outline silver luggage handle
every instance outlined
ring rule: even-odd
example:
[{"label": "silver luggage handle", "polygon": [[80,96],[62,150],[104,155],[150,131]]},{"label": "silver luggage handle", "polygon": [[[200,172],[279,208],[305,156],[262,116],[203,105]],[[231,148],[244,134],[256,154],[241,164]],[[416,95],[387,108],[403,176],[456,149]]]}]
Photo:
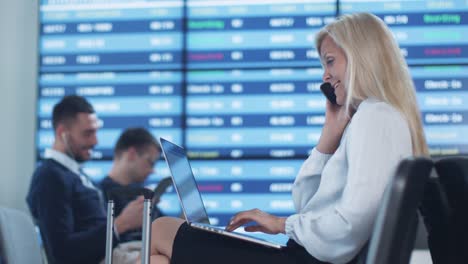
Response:
[{"label": "silver luggage handle", "polygon": [[151,207],[152,197],[148,199],[145,197],[144,203],[144,207],[142,229],[142,237],[141,258],[141,264],[149,264],[150,262],[150,256],[151,234]]},{"label": "silver luggage handle", "polygon": [[106,247],[105,264],[112,264],[112,258],[113,242],[114,216],[114,202],[113,200],[109,200],[107,204],[107,220],[106,241]]},{"label": "silver luggage handle", "polygon": [[108,193],[109,200],[107,206],[107,219],[106,242],[106,249],[105,264],[112,264],[113,239],[114,219],[114,203],[113,198],[116,194],[123,195],[128,195],[133,197],[139,195],[143,195],[144,197],[143,211],[142,228],[142,235],[141,258],[141,264],[149,264],[150,262],[151,231],[152,197],[153,199],[154,192],[145,188],[137,188],[127,189],[129,188],[122,189],[118,188],[113,190]]}]

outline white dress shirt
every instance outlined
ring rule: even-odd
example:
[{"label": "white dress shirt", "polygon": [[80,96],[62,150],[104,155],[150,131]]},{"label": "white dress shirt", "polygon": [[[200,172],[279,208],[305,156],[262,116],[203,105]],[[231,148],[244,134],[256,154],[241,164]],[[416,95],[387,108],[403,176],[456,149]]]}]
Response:
[{"label": "white dress shirt", "polygon": [[344,132],[338,149],[331,155],[322,154],[314,148],[311,154],[303,164],[294,183],[292,192],[294,203],[297,213],[287,218],[285,227],[287,235],[305,248],[313,256],[319,260],[334,263],[346,263],[353,259],[370,237],[383,194],[389,180],[393,176],[399,161],[412,155],[412,144],[410,132],[407,121],[401,113],[388,104],[371,99],[367,99],[361,103]]},{"label": "white dress shirt", "polygon": [[80,164],[75,160],[71,158],[67,155],[59,151],[52,149],[46,149],[44,155],[45,158],[49,158],[54,160],[62,165],[71,171],[78,175],[80,175]]}]

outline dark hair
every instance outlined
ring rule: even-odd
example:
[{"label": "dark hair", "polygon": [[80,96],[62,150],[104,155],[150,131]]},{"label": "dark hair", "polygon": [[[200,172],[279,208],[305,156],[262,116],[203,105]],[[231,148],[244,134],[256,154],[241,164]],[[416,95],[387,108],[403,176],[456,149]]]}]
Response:
[{"label": "dark hair", "polygon": [[115,146],[114,151],[114,155],[118,157],[123,152],[127,150],[128,148],[133,147],[141,154],[144,150],[146,148],[151,145],[157,148],[160,153],[161,150],[160,145],[150,132],[144,128],[136,127],[138,128],[129,128],[124,131],[119,137]]},{"label": "dark hair", "polygon": [[76,118],[79,113],[88,113],[90,114],[95,113],[94,109],[90,103],[83,97],[75,95],[70,95],[62,98],[63,99],[54,106],[52,116],[53,128],[56,129],[59,124],[70,121]]}]

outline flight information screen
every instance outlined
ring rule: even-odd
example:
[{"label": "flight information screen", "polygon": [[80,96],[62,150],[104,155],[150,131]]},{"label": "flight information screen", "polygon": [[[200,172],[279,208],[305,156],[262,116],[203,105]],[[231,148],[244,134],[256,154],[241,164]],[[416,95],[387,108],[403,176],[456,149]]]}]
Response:
[{"label": "flight information screen", "polygon": [[468,66],[426,66],[414,68],[411,71],[417,91],[418,101],[422,113],[422,117],[427,139],[430,149],[432,155],[466,155],[468,152],[468,111]]},{"label": "flight information screen", "polygon": [[187,73],[186,120],[186,144],[190,157],[209,158],[287,158],[306,157],[311,149],[318,141],[324,120],[325,100],[319,89],[321,82],[322,70],[318,68],[295,69],[291,68],[273,68],[275,69],[245,70],[191,71]]},{"label": "flight information screen", "polygon": [[[85,163],[85,171],[98,183],[111,169],[114,143],[125,128],[138,126],[147,128],[157,137],[164,137],[186,148],[200,190],[212,222],[223,226],[237,211],[258,208],[283,217],[295,212],[291,197],[292,184],[301,165],[318,141],[324,121],[325,98],[319,91],[323,72],[313,42],[318,30],[341,14],[365,11],[374,13],[389,25],[409,65],[415,85],[426,136],[433,155],[468,155],[468,38],[468,3],[464,1],[444,1],[280,0],[231,1],[191,0],[41,0],[40,10],[38,54],[39,58],[36,149],[38,161],[42,158],[45,149],[51,147],[54,139],[51,117],[52,108],[64,95],[75,94],[84,96],[95,106],[101,127],[92,160]],[[171,188],[162,198],[159,206],[167,215],[180,215],[179,201]],[[146,184],[153,186],[170,173],[162,159],[156,166],[156,172],[149,177]]]},{"label": "flight information screen", "polygon": [[39,44],[41,72],[106,70],[141,70],[164,69],[176,69],[181,68],[183,40],[182,30],[183,8],[183,2],[175,0],[141,1],[104,0],[42,0],[40,7],[40,37]]},{"label": "flight information screen", "polygon": [[340,0],[340,9],[341,13],[371,12],[380,17],[392,30],[409,65],[440,64],[449,64],[468,63],[468,39],[465,37],[468,33],[468,5],[466,1],[462,0],[450,0],[446,1],[434,0],[395,0],[387,1],[375,0],[371,1],[351,0]]},{"label": "flight information screen", "polygon": [[329,22],[334,20],[336,13],[336,2],[331,0],[317,1],[306,0],[292,1],[253,1],[239,0],[235,1],[199,0],[187,0],[187,33],[186,37],[187,49],[187,67],[191,69],[245,68],[260,67],[320,66],[317,53],[314,47],[314,40],[315,32]]},{"label": "flight information screen", "polygon": [[101,128],[98,133],[98,144],[93,154],[96,159],[111,159],[113,155],[113,148],[123,128],[137,126],[147,128],[156,134],[178,142],[182,142],[182,100],[181,75],[180,71],[174,72],[154,71],[152,72],[103,72],[69,73],[44,73],[39,76],[38,127],[38,150],[42,154],[46,148],[51,146],[54,138],[51,116],[53,107],[64,95],[76,94],[87,97],[95,109],[100,120]]},{"label": "flight information screen", "polygon": [[183,51],[183,1],[175,1],[68,0],[43,0],[40,5],[39,74],[38,128],[37,141],[38,152],[41,157],[44,149],[51,146],[53,139],[51,113],[53,105],[65,95],[76,94],[87,97],[96,110],[101,122],[101,128],[98,134],[98,144],[93,154],[93,158],[108,160],[112,158],[114,145],[123,128],[135,126],[145,127],[155,134],[164,135],[177,142],[182,142],[182,117],[183,73],[181,72]]}]

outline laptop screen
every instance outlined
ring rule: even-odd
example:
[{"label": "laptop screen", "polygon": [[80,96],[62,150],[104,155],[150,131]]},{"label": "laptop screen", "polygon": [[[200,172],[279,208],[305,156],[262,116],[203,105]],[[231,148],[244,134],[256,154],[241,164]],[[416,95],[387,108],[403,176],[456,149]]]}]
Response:
[{"label": "laptop screen", "polygon": [[165,156],[166,161],[171,172],[172,178],[181,203],[182,209],[188,222],[204,223],[209,224],[209,220],[200,194],[186,153],[184,149],[162,138],[160,138],[161,145]]}]

